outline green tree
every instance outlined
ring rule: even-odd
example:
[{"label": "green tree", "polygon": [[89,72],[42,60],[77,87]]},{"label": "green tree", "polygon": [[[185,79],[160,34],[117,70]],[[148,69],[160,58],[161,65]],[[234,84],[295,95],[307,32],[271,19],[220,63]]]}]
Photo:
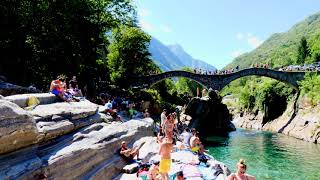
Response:
[{"label": "green tree", "polygon": [[107,68],[106,63],[107,46],[109,45],[109,41],[106,37],[112,29],[123,24],[135,24],[136,14],[131,0],[98,0],[94,1],[90,0],[41,0],[37,1],[21,0],[4,0],[0,2],[0,51],[1,55],[0,70],[1,74],[6,76],[10,82],[17,83],[23,85],[35,84],[38,88],[47,89],[50,81],[57,75],[61,73],[68,75],[79,75],[81,86],[87,86],[90,91],[94,91],[97,87],[97,82],[102,80],[106,81],[105,76]]},{"label": "green tree", "polygon": [[128,87],[134,76],[141,76],[149,74],[149,72],[155,70],[156,68],[155,64],[151,61],[149,50],[148,52],[148,47],[151,37],[144,32],[140,29],[136,27],[120,26],[122,27],[114,29],[111,41],[109,48],[108,60],[108,64],[110,72],[111,82],[122,87]]},{"label": "green tree", "polygon": [[320,88],[320,76],[316,74],[307,73],[304,80],[300,82],[301,97],[302,96],[306,96],[309,98],[310,98],[312,105],[314,105],[314,106],[320,103],[320,94],[319,96]]},{"label": "green tree", "polygon": [[296,62],[298,64],[303,64],[308,56],[309,56],[310,52],[306,38],[303,36],[300,41],[300,43],[298,47],[298,52]]},{"label": "green tree", "polygon": [[310,41],[309,45],[310,43],[310,48],[311,58],[312,62],[319,62],[320,60],[320,33],[319,33],[315,34],[315,35],[311,37]]},{"label": "green tree", "polygon": [[[195,96],[197,95],[197,88],[198,88],[202,89],[203,87],[202,85],[195,81],[191,79],[180,77],[182,78],[179,78],[176,84],[176,87],[179,94],[184,94],[186,93]],[[181,70],[183,70],[189,72],[193,72],[192,69],[186,67]]]}]

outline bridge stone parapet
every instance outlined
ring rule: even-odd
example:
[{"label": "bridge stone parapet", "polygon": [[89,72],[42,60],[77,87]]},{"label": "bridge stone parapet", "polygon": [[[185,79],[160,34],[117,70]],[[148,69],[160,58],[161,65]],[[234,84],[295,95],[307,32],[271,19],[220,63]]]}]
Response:
[{"label": "bridge stone parapet", "polygon": [[270,69],[260,68],[249,68],[240,71],[228,74],[220,75],[211,75],[197,74],[189,72],[183,71],[169,71],[159,74],[140,77],[134,80],[133,86],[147,87],[160,81],[168,78],[177,77],[183,77],[191,79],[199,83],[208,88],[212,88],[213,90],[217,90],[219,91],[229,84],[233,81],[237,79],[242,77],[254,75],[267,77],[278,80],[287,84],[296,89],[298,89],[298,81],[304,80],[305,72],[294,72],[278,71]]}]

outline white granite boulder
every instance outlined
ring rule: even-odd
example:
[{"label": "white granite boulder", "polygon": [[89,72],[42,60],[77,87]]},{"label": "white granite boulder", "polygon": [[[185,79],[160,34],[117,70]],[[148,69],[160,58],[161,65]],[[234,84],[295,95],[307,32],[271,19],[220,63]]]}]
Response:
[{"label": "white granite boulder", "polygon": [[32,116],[26,111],[21,108],[15,104],[4,100],[0,100],[0,154],[9,152],[28,146],[37,142],[38,133],[37,129],[36,124]]},{"label": "white granite boulder", "polygon": [[115,122],[111,124],[101,123],[94,124],[82,129],[76,133],[62,139],[60,140],[62,141],[51,146],[47,145],[48,149],[44,148],[41,158],[43,162],[46,162],[47,166],[44,167],[44,171],[47,172],[47,175],[54,179],[79,179],[80,177],[84,179],[110,179],[114,176],[120,173],[125,164],[125,163],[119,156],[117,152],[120,147],[120,143],[124,140],[131,144],[135,141],[145,136],[152,136],[152,119],[145,119],[143,120],[134,120],[123,123],[123,124]]},{"label": "white granite boulder", "polygon": [[86,117],[96,114],[98,106],[96,104],[92,103],[89,101],[82,101],[78,102],[63,102],[51,104],[41,105],[36,106],[33,110],[29,112],[36,117],[37,121],[41,119],[51,119],[55,116],[59,116],[63,118],[67,118],[72,120],[85,118]]},{"label": "white granite boulder", "polygon": [[32,94],[21,94],[9,96],[4,97],[6,98],[4,99],[14,103],[23,108],[26,107],[27,107],[27,102],[29,98],[29,97],[33,96],[37,98],[40,102],[40,104],[49,104],[57,102],[57,100],[58,100],[56,96],[50,93],[36,93]]},{"label": "white granite boulder", "polygon": [[73,120],[67,119],[62,118],[64,117],[57,116],[53,116],[53,118],[49,121],[38,121],[37,123],[37,127],[40,134],[40,136],[39,141],[42,142],[50,140],[74,131],[80,128],[91,125],[91,124],[105,122],[110,122],[112,119],[111,115],[110,117],[104,114],[98,113],[82,119]]},{"label": "white granite boulder", "polygon": [[146,137],[142,138],[134,143],[134,146],[138,147],[141,143],[145,143],[144,144],[139,151],[139,158],[143,160],[143,162],[149,162],[150,159],[157,154],[158,154],[159,146],[159,144],[157,142],[156,137],[154,137],[148,136],[150,137]]}]

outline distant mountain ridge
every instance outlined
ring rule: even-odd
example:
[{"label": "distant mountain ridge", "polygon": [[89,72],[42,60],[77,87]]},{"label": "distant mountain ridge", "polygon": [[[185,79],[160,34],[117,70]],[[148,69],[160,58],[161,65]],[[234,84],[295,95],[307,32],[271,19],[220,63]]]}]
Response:
[{"label": "distant mountain ridge", "polygon": [[242,68],[250,67],[251,64],[258,63],[267,63],[275,68],[292,64],[296,62],[297,53],[297,49],[299,44],[302,37],[305,37],[309,41],[311,37],[320,32],[320,14],[319,12],[315,14],[308,17],[304,20],[296,24],[290,29],[286,32],[282,33],[276,33],[272,35],[264,42],[257,48],[252,51],[248,53],[243,54],[234,59],[231,63],[227,65],[224,69],[233,68],[239,65],[241,69]]},{"label": "distant mountain ridge", "polygon": [[158,40],[154,38],[152,38],[150,43],[149,50],[155,63],[164,71],[179,70],[180,70],[185,67],[202,69],[204,70],[213,71],[217,69],[213,66],[201,60],[194,59],[193,57],[186,52],[184,50],[181,46],[177,44],[173,45],[169,45],[167,46],[162,43]]}]

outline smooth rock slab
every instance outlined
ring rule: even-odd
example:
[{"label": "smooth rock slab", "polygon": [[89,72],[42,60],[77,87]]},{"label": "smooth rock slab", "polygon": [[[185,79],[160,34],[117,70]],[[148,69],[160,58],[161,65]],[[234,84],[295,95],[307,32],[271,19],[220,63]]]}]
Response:
[{"label": "smooth rock slab", "polygon": [[[55,122],[38,122],[37,125],[38,129],[40,134],[43,134],[45,140],[51,139],[68,133],[72,131],[74,128],[74,124],[68,120],[61,120],[63,121]],[[43,141],[42,139],[41,141]]]},{"label": "smooth rock slab", "polygon": [[89,101],[82,101],[78,102],[63,102],[51,104],[37,106],[32,110],[29,112],[36,117],[37,117],[37,121],[46,120],[52,121],[51,120],[54,115],[55,116],[59,116],[70,119],[74,120],[75,119],[79,119],[87,117],[96,113],[98,105],[92,103]]},{"label": "smooth rock slab", "polygon": [[51,119],[56,120],[58,121],[38,121],[37,124],[38,129],[41,136],[40,135],[39,141],[42,142],[61,136],[74,131],[80,128],[96,123],[107,122],[111,120],[113,118],[110,116],[106,116],[108,115],[98,113],[98,114],[93,115],[82,119],[73,120],[65,119],[60,119],[59,117],[55,116],[56,117]]},{"label": "smooth rock slab", "polygon": [[134,143],[134,146],[138,147],[143,141],[144,143],[144,144],[141,148],[139,152],[139,158],[141,158],[143,162],[149,162],[150,158],[158,154],[159,151],[158,151],[160,147],[158,143],[157,142],[156,137],[151,137],[151,136],[149,137],[144,137]]},{"label": "smooth rock slab", "polygon": [[[118,156],[117,151],[120,147],[120,143],[124,140],[130,143],[145,136],[152,136],[152,124],[153,122],[151,118],[143,120],[133,120],[122,124],[118,123],[113,123],[108,125],[105,123],[95,124],[82,129],[78,132],[63,139],[59,142],[53,145],[45,145],[49,149],[43,148],[44,154],[40,153],[42,161],[48,166],[43,167],[48,176],[54,179],[77,179],[82,178],[86,179],[98,177],[105,179],[109,179],[116,174],[121,172],[121,170],[125,164]],[[112,163],[109,161],[116,157]]]},{"label": "smooth rock slab", "polygon": [[21,108],[15,104],[4,100],[0,100],[0,154],[6,153],[28,146],[37,142],[38,133],[37,129],[36,124],[32,116],[26,111]]},{"label": "smooth rock slab", "polygon": [[27,100],[32,96],[36,97],[40,102],[40,104],[51,104],[57,102],[57,100],[58,100],[56,96],[50,93],[36,93],[32,94],[23,94],[8,96],[4,97],[6,98],[4,99],[14,103],[23,108],[27,107]]},{"label": "smooth rock slab", "polygon": [[[41,168],[42,163],[40,158],[37,156],[36,151],[37,149],[34,145],[33,147],[29,147],[15,152],[0,156],[0,179],[19,179],[19,177],[23,174],[28,177],[29,172],[33,172],[36,171]],[[31,177],[26,179],[33,179],[33,178],[32,174]]]}]

